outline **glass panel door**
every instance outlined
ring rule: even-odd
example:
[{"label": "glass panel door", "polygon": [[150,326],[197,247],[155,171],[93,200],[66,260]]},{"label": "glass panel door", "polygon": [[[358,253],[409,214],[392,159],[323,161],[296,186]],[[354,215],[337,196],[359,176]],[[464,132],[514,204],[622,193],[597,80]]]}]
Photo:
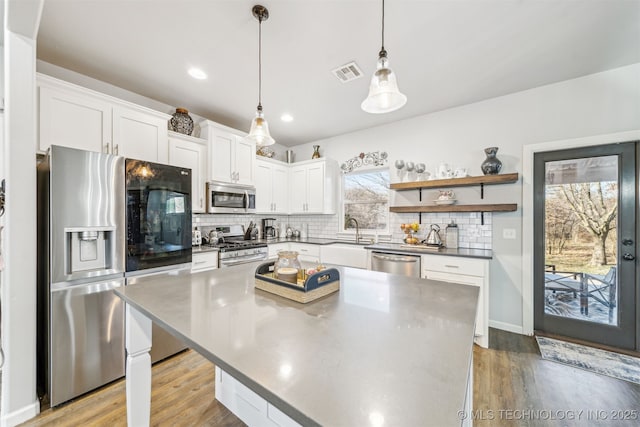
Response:
[{"label": "glass panel door", "polygon": [[635,143],[629,143],[535,154],[534,162],[535,208],[535,231],[536,238],[534,279],[535,283],[534,323],[537,330],[623,348],[635,348],[635,304],[636,274],[635,261],[636,247],[635,210],[636,202]]}]

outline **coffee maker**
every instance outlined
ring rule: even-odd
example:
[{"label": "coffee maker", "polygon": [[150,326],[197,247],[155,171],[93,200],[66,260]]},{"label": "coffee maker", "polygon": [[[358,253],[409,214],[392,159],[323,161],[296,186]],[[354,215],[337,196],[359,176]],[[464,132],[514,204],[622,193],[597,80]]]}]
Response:
[{"label": "coffee maker", "polygon": [[276,234],[275,221],[277,220],[274,218],[266,218],[262,219],[262,230],[263,234],[262,238],[265,239],[273,239],[277,237]]}]

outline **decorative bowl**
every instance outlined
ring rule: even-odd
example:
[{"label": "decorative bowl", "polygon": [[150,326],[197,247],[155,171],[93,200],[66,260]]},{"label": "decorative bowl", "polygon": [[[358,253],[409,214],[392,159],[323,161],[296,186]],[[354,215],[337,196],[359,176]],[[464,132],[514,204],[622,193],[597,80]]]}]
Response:
[{"label": "decorative bowl", "polygon": [[456,199],[437,199],[433,201],[438,205],[451,205],[455,203],[456,201]]}]

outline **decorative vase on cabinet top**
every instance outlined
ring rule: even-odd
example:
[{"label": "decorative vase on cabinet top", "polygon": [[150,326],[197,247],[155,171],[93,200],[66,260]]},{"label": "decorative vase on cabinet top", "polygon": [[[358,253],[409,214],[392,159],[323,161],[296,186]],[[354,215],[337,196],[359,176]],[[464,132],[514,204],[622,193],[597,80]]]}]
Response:
[{"label": "decorative vase on cabinet top", "polygon": [[189,115],[187,109],[181,108],[176,108],[176,111],[173,115],[169,122],[170,126],[170,130],[187,135],[191,135],[193,131],[194,125],[193,119]]},{"label": "decorative vase on cabinet top", "polygon": [[502,163],[496,156],[499,147],[490,147],[485,149],[486,158],[481,165],[481,169],[485,175],[490,175],[497,174],[501,171]]},{"label": "decorative vase on cabinet top", "polygon": [[318,145],[313,145],[314,151],[312,155],[312,159],[316,159],[321,157],[319,151],[320,146]]}]

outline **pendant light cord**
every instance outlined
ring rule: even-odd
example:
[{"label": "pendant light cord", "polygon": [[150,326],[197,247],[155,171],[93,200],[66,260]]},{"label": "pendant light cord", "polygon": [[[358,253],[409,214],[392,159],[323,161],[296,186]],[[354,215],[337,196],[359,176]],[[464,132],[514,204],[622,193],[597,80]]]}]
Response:
[{"label": "pendant light cord", "polygon": [[381,58],[385,58],[387,57],[387,53],[384,47],[384,36],[385,16],[385,11],[384,0],[382,0],[382,38],[382,44],[381,49],[379,53],[379,57]]},{"label": "pendant light cord", "polygon": [[382,0],[382,45],[381,50],[384,51],[384,33],[385,17],[385,13],[384,0]]},{"label": "pendant light cord", "polygon": [[260,17],[259,20],[259,97],[258,110],[262,110],[261,101],[261,33],[262,17]]}]

